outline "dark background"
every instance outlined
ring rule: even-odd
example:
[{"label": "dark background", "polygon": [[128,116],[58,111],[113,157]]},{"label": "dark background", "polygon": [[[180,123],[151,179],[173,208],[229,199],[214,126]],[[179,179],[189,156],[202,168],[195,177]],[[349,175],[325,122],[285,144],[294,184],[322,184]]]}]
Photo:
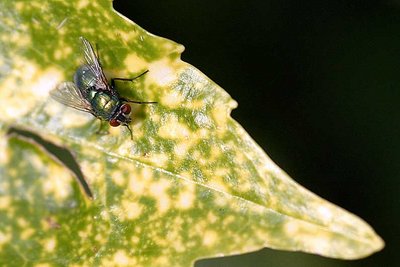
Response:
[{"label": "dark background", "polygon": [[218,259],[202,260],[196,263],[196,267],[223,266],[239,266],[244,267],[275,266],[396,266],[395,255],[400,248],[399,204],[400,184],[398,180],[400,176],[399,154],[400,146],[399,108],[400,94],[400,0],[382,1],[339,0],[335,1],[283,0],[246,1],[242,0],[217,0],[189,1],[185,0],[143,1],[119,1],[113,2],[116,9],[150,32],[183,44],[186,48],[182,58],[198,68],[227,91],[239,104],[239,108],[233,111],[233,116],[271,157],[277,164],[302,185],[328,200],[360,216],[373,226],[386,242],[386,249],[366,259],[355,261],[342,261],[301,253],[284,252],[265,249],[258,252]]}]

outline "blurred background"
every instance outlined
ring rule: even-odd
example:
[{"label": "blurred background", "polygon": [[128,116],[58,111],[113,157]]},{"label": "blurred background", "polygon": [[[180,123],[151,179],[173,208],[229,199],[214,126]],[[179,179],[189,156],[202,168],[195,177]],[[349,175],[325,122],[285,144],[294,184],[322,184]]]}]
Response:
[{"label": "blurred background", "polygon": [[181,58],[198,68],[228,92],[240,104],[232,115],[283,170],[305,187],[326,199],[358,215],[369,223],[386,242],[385,250],[362,260],[346,261],[330,259],[308,254],[278,251],[267,249],[243,255],[197,261],[196,267],[228,266],[232,267],[297,266],[351,267],[356,266],[398,266],[395,255],[400,247],[400,180],[400,119],[400,0],[372,1],[350,0],[323,1],[311,0],[235,0],[208,0],[196,1],[178,0],[156,1],[129,1],[115,0],[114,8],[150,32],[185,45],[186,50]]}]

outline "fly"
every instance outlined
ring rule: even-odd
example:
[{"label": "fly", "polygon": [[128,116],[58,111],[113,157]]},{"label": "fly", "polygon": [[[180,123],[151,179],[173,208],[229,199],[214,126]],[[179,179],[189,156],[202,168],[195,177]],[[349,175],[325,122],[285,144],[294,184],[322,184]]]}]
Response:
[{"label": "fly", "polygon": [[121,125],[127,127],[130,133],[132,140],[133,138],[132,131],[129,125],[131,121],[130,112],[131,114],[131,106],[127,103],[146,104],[153,104],[158,102],[147,102],[130,100],[120,97],[115,88],[115,80],[126,81],[133,81],[147,73],[148,70],[133,78],[112,78],[109,85],[100,63],[98,53],[96,53],[88,40],[83,37],[80,37],[85,60],[85,64],[78,68],[74,75],[74,82],[62,82],[56,88],[50,92],[51,97],[60,103],[78,110],[90,113],[100,120],[109,122],[110,126],[117,127]]}]

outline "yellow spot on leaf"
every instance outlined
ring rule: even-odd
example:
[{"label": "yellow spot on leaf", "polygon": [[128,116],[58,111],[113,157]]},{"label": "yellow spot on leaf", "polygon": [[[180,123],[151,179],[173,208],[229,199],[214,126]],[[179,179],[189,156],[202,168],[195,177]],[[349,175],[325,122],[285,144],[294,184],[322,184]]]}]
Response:
[{"label": "yellow spot on leaf", "polygon": [[298,224],[295,222],[289,222],[287,223],[286,223],[284,227],[284,231],[285,231],[287,235],[293,235],[297,234],[298,228]]},{"label": "yellow spot on leaf", "polygon": [[53,172],[57,174],[56,175],[52,175],[51,179],[43,179],[42,186],[43,186],[43,190],[45,194],[52,194],[55,198],[56,199],[60,201],[60,202],[64,200],[71,194],[72,190],[71,184],[72,180],[72,178],[70,174],[63,169],[62,169],[58,167]]},{"label": "yellow spot on leaf", "polygon": [[227,121],[229,116],[228,111],[225,105],[221,104],[223,105],[218,105],[213,108],[212,113],[212,117],[214,118],[215,124],[219,127],[226,127]]},{"label": "yellow spot on leaf", "polygon": [[203,245],[207,246],[211,246],[214,245],[217,240],[218,234],[214,231],[208,230],[204,233],[203,238]]},{"label": "yellow spot on leaf", "polygon": [[203,129],[198,129],[200,130],[196,131],[196,136],[198,136],[200,138],[206,138],[210,136],[210,131],[208,129],[202,128]]},{"label": "yellow spot on leaf", "polygon": [[0,231],[0,248],[5,244],[9,242],[10,241],[12,236],[11,232],[3,233],[5,232]]},{"label": "yellow spot on leaf", "polygon": [[142,206],[135,202],[134,202],[127,200],[123,200],[121,204],[122,209],[124,210],[123,213],[126,218],[124,219],[128,219],[131,220],[136,219],[141,215],[142,211]]},{"label": "yellow spot on leaf", "polygon": [[44,245],[45,250],[48,252],[53,252],[56,246],[56,239],[54,238],[50,238],[52,239],[45,240]]},{"label": "yellow spot on leaf", "polygon": [[318,211],[320,216],[323,220],[324,221],[327,223],[329,223],[332,219],[333,214],[332,213],[330,209],[325,206],[322,205],[318,207],[317,211]]},{"label": "yellow spot on leaf", "polygon": [[[80,163],[80,165],[83,172],[83,173],[87,173],[92,175],[85,177],[87,179],[89,184],[90,184],[96,181],[90,181],[91,178],[96,179],[98,179],[104,177],[103,174],[104,166],[101,164],[97,162],[90,162],[84,161]],[[93,149],[92,150],[86,149],[84,154],[88,157],[94,157],[98,156],[98,151],[97,151]]]},{"label": "yellow spot on leaf", "polygon": [[195,200],[196,195],[195,194],[195,185],[193,184],[187,184],[179,195],[178,202],[179,206],[178,207],[182,209],[187,209],[193,206],[193,204]]},{"label": "yellow spot on leaf", "polygon": [[168,189],[170,185],[169,181],[163,180],[150,184],[150,195],[152,195],[157,202],[157,207],[160,213],[163,213],[168,211],[170,207],[170,204],[171,200],[169,196],[166,192]]},{"label": "yellow spot on leaf", "polygon": [[196,109],[203,109],[205,105],[205,104],[204,100],[191,100],[193,101],[188,102],[190,101],[183,103],[184,104],[189,108]]},{"label": "yellow spot on leaf", "polygon": [[160,86],[165,86],[171,83],[176,80],[176,75],[175,70],[171,67],[170,62],[166,59],[151,63],[149,66],[149,74],[148,76],[151,82],[156,84]]},{"label": "yellow spot on leaf", "polygon": [[27,159],[33,167],[33,168],[38,170],[42,170],[44,167],[43,159],[37,154],[29,154],[31,155],[27,156]]},{"label": "yellow spot on leaf", "polygon": [[215,178],[214,179],[209,181],[207,185],[216,190],[223,192],[229,192],[229,189],[223,179],[224,176],[215,176]]},{"label": "yellow spot on leaf", "polygon": [[160,103],[165,106],[172,109],[173,108],[178,108],[184,101],[185,100],[181,93],[177,91],[173,91],[169,93],[164,95],[161,100]]},{"label": "yellow spot on leaf", "polygon": [[137,54],[133,53],[134,54],[129,54],[126,58],[124,62],[128,69],[133,72],[137,72],[142,71],[146,69],[148,64],[143,58],[137,56]]},{"label": "yellow spot on leaf", "polygon": [[13,70],[2,82],[2,88],[19,88],[19,98],[14,97],[16,92],[13,90],[0,90],[0,112],[6,120],[9,116],[9,118],[17,118],[21,117],[32,109],[35,105],[35,101],[21,101],[21,99],[32,99],[33,92],[27,89],[28,85],[27,83],[23,84],[19,84],[18,79],[27,78],[25,79],[31,81],[35,80],[35,74],[37,70],[36,66],[23,59],[19,58],[16,55],[15,61],[17,66]]},{"label": "yellow spot on leaf", "polygon": [[184,124],[179,122],[177,116],[173,115],[169,115],[166,119],[162,126],[159,129],[159,134],[162,138],[171,139],[178,139],[189,138],[190,136],[190,132],[191,132],[188,127]]},{"label": "yellow spot on leaf", "polygon": [[[309,242],[308,242],[307,246],[310,251],[314,251],[314,253],[319,254],[323,253],[325,251],[330,249],[328,248],[332,246],[331,245],[329,241],[332,237],[330,234],[321,232],[316,236],[311,232],[306,231],[302,236],[301,232],[298,237],[300,240],[300,238],[304,239],[307,238]],[[351,250],[348,250],[347,253],[351,254]],[[308,237],[312,235],[313,239]]]},{"label": "yellow spot on leaf", "polygon": [[7,196],[0,196],[0,210],[4,210],[9,208],[11,203],[11,197]]},{"label": "yellow spot on leaf", "polygon": [[78,9],[82,9],[88,6],[90,2],[89,0],[81,0],[77,2],[78,6],[77,7]]},{"label": "yellow spot on leaf", "polygon": [[[63,114],[61,124],[67,128],[73,128],[82,126],[86,124],[90,121],[93,120],[93,116],[87,113],[80,111],[64,106],[61,107],[63,108],[65,113]],[[58,105],[62,105],[61,103]]]},{"label": "yellow spot on leaf", "polygon": [[211,122],[211,121],[207,115],[203,113],[198,113],[195,117],[194,119],[198,127],[210,127],[212,123]]},{"label": "yellow spot on leaf", "polygon": [[26,240],[30,239],[34,233],[35,232],[33,228],[26,228],[28,229],[24,229],[21,233],[20,235],[21,239]]},{"label": "yellow spot on leaf", "polygon": [[23,228],[28,227],[29,223],[28,222],[25,218],[21,217],[20,216],[17,220],[17,223],[19,227]]},{"label": "yellow spot on leaf", "polygon": [[88,237],[88,232],[84,231],[79,231],[78,233],[79,237],[83,239],[87,239]]},{"label": "yellow spot on leaf", "polygon": [[[176,144],[174,148],[175,155],[178,159],[182,159],[188,156],[188,152],[194,145],[198,143],[199,139],[195,138],[185,138],[178,141],[180,142]],[[194,155],[193,156],[194,158]]]},{"label": "yellow spot on leaf", "polygon": [[[136,259],[128,256],[125,251],[121,250],[120,250],[115,253],[113,258],[113,262],[112,266],[135,266],[136,262]],[[111,266],[110,264],[109,266]]]},{"label": "yellow spot on leaf", "polygon": [[132,244],[134,245],[138,245],[140,241],[140,239],[137,235],[133,235],[131,239]]},{"label": "yellow spot on leaf", "polygon": [[121,171],[116,170],[116,171],[113,172],[111,176],[114,183],[119,186],[124,186],[127,181],[127,177],[125,177]]},{"label": "yellow spot on leaf", "polygon": [[147,157],[148,161],[149,161],[153,163],[157,166],[163,166],[167,163],[169,159],[168,154],[164,153],[158,153],[160,154],[152,153]]},{"label": "yellow spot on leaf", "polygon": [[131,175],[129,179],[128,189],[135,195],[142,195],[145,189],[145,185],[144,181],[142,181],[136,178],[135,175]]},{"label": "yellow spot on leaf", "polygon": [[218,217],[216,215],[211,212],[209,212],[207,216],[207,220],[210,224],[214,224],[218,219]]},{"label": "yellow spot on leaf", "polygon": [[168,266],[169,262],[170,264],[170,258],[168,256],[164,256],[164,255],[159,257],[154,260],[154,266]]},{"label": "yellow spot on leaf", "polygon": [[26,5],[25,6],[23,2],[16,2],[15,5],[16,10],[22,11]]},{"label": "yellow spot on leaf", "polygon": [[187,143],[179,143],[174,147],[174,151],[175,155],[176,156],[181,159],[187,156],[187,151],[189,150],[190,146],[189,147]]},{"label": "yellow spot on leaf", "polygon": [[55,68],[49,68],[42,71],[40,71],[35,67],[32,65],[31,67],[34,75],[32,75],[32,79],[28,85],[26,89],[34,93],[37,97],[44,98],[48,96],[49,92],[50,91],[56,87],[57,83],[63,79],[63,76],[61,72]]}]

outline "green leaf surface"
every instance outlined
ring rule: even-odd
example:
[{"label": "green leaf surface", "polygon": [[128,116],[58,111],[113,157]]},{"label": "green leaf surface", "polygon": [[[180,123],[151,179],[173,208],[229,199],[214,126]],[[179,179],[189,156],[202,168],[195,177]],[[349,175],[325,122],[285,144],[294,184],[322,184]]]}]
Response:
[{"label": "green leaf surface", "polygon": [[[180,60],[183,46],[150,34],[112,9],[110,0],[30,1],[2,0],[0,6],[0,266],[139,266],[190,266],[199,258],[236,254],[257,250],[265,247],[314,253],[334,258],[357,259],[382,249],[384,243],[366,223],[354,215],[324,200],[303,188],[277,167],[230,115],[237,104],[228,94],[194,67]],[[107,135],[96,134],[99,123],[93,116],[64,106],[48,97],[50,92],[59,82],[71,80],[75,71],[83,62],[79,39],[80,35],[97,44],[102,63],[108,77],[133,77],[147,69],[149,73],[132,83],[119,82],[116,89],[126,98],[145,101],[158,101],[157,105],[133,105],[132,141],[126,127],[110,128]],[[94,195],[93,200],[87,197],[70,170],[42,146],[25,137],[6,133],[10,127],[28,130],[47,140],[63,146],[73,153]]]}]

